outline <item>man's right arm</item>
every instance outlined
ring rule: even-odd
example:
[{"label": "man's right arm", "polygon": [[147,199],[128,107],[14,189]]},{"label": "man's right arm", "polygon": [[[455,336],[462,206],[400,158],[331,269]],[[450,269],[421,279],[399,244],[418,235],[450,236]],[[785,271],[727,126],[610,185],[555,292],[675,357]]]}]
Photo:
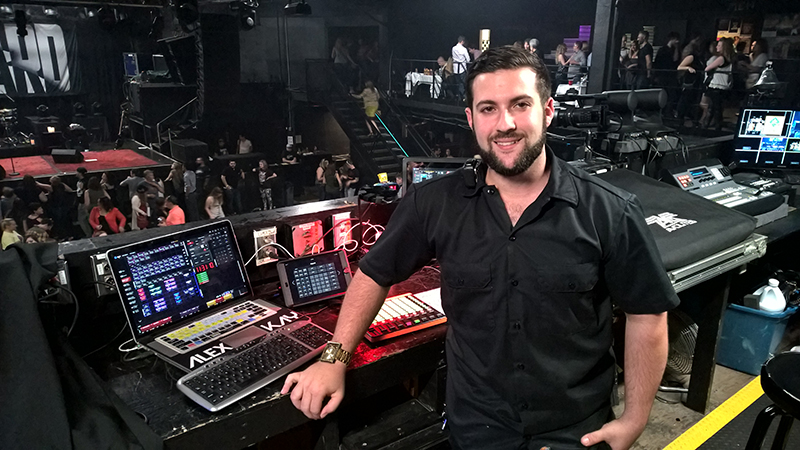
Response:
[{"label": "man's right arm", "polygon": [[[321,419],[336,410],[344,396],[346,366],[338,361],[333,363],[317,362],[304,371],[289,375],[281,391],[285,395],[291,390],[291,399],[295,407],[312,419]],[[355,275],[344,299],[333,338],[333,342],[341,342],[343,350],[353,353],[384,302],[389,289],[378,284],[368,276],[359,271]],[[323,404],[327,397],[330,399],[323,409]]]}]

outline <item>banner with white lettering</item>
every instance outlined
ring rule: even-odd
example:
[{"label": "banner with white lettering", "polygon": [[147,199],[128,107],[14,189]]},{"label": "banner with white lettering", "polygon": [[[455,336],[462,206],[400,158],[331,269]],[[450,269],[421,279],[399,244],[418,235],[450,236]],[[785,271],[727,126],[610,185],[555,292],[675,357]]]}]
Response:
[{"label": "banner with white lettering", "polygon": [[79,91],[77,64],[77,45],[74,33],[57,24],[27,24],[27,36],[18,36],[16,24],[6,22],[0,30],[0,47],[3,59],[0,63],[0,94],[17,95],[45,95],[75,92]]}]

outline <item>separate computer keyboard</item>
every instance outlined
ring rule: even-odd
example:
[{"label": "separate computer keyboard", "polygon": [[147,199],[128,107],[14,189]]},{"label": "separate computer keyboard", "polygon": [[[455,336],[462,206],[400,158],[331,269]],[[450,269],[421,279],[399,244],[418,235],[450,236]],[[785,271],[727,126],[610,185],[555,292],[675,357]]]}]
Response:
[{"label": "separate computer keyboard", "polygon": [[443,323],[447,320],[445,316],[413,294],[406,294],[386,299],[378,314],[370,326],[365,337],[371,342],[376,342],[392,338]]},{"label": "separate computer keyboard", "polygon": [[249,344],[242,350],[230,356],[224,355],[188,374],[177,381],[178,388],[191,399],[210,411],[218,411],[243,398],[292,371],[321,353],[325,345],[332,337],[329,332],[308,321],[289,324],[272,334],[266,336],[259,342]]}]

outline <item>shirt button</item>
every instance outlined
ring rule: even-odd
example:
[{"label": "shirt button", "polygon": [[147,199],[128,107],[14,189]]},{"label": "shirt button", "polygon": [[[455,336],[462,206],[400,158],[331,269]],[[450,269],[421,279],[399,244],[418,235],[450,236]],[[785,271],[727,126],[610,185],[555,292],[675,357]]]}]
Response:
[{"label": "shirt button", "polygon": [[514,281],[511,281],[512,286],[518,286],[519,282],[516,280],[512,280]]},{"label": "shirt button", "polygon": [[511,241],[515,241],[516,240],[516,236],[513,236],[513,235],[509,237],[510,242]]},{"label": "shirt button", "polygon": [[517,321],[513,323],[513,328],[516,330],[520,330],[522,327],[521,323],[518,321]]},{"label": "shirt button", "polygon": [[520,370],[524,370],[525,369],[525,365],[521,363],[518,363],[516,366],[516,368]]},{"label": "shirt button", "polygon": [[488,188],[486,192],[491,195],[493,195],[495,193],[495,189],[492,188]]}]

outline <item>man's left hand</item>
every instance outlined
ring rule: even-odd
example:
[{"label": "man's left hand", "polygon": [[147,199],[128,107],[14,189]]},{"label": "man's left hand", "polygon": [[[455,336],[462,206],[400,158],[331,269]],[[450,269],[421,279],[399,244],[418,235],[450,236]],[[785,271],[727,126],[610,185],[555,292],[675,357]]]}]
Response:
[{"label": "man's left hand", "polygon": [[620,419],[614,420],[603,425],[602,429],[587,434],[581,438],[581,442],[585,447],[590,447],[604,441],[614,450],[625,450],[629,449],[640,435],[644,429],[645,424],[636,424],[626,420],[622,416]]}]

